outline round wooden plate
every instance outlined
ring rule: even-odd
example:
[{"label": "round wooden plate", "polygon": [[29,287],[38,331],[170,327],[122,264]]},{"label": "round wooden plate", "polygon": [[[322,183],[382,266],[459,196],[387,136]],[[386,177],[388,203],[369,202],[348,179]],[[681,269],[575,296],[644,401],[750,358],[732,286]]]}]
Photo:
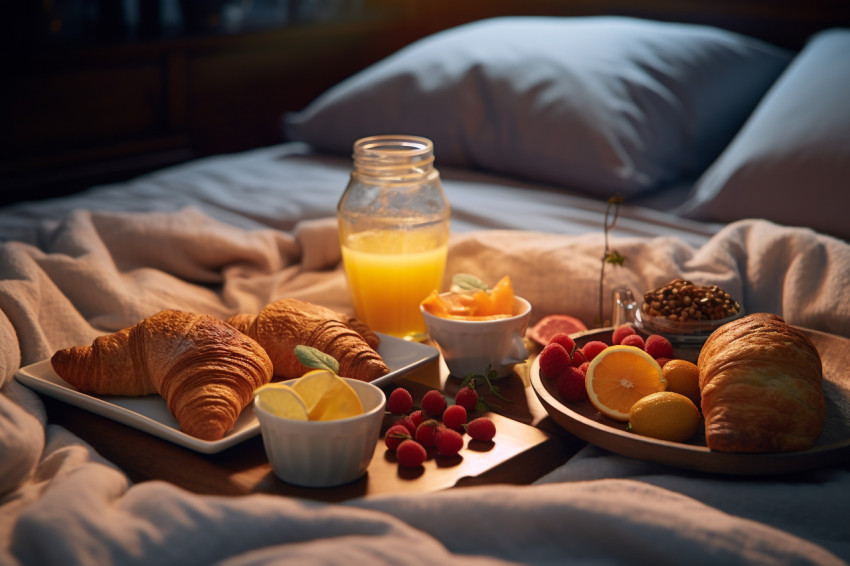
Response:
[{"label": "round wooden plate", "polygon": [[[824,365],[824,392],[826,400],[826,422],[824,430],[816,446],[808,450],[788,453],[746,454],[717,452],[706,448],[703,429],[688,443],[675,443],[637,435],[626,430],[626,424],[609,419],[596,410],[589,401],[564,403],[560,400],[554,382],[540,375],[538,359],[534,360],[530,371],[531,384],[537,396],[551,417],[564,429],[585,441],[620,455],[688,469],[721,474],[739,475],[784,474],[842,464],[850,463],[850,344],[850,340],[822,332],[801,328],[817,347]],[[610,344],[612,328],[590,331],[574,335],[577,344],[582,345],[591,340],[600,340]]]}]

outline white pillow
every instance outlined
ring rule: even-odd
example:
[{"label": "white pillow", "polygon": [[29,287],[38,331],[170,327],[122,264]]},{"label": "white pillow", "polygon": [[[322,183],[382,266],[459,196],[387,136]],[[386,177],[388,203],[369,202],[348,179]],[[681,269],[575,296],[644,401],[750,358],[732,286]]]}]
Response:
[{"label": "white pillow", "polygon": [[749,217],[762,218],[786,225],[804,226],[845,239],[850,239],[850,86],[850,29],[832,29],[820,33],[812,38],[779,79],[726,150],[698,181],[689,198],[678,211],[682,215],[701,220],[726,222]]},{"label": "white pillow", "polygon": [[471,167],[583,191],[606,197],[617,191],[629,195],[686,178],[693,181],[719,154],[793,55],[789,52],[734,33],[706,26],[658,22],[624,17],[511,17],[486,20],[454,28],[420,40],[346,80],[319,97],[302,112],[285,116],[285,133],[288,139],[307,142],[321,150],[349,154],[356,138],[378,134],[415,134],[433,139],[437,164]]}]

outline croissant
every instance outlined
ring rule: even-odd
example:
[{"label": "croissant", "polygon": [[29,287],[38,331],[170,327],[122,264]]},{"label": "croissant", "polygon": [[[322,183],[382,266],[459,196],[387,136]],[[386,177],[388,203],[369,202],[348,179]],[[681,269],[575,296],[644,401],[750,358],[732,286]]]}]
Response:
[{"label": "croissant", "polygon": [[822,387],[822,362],[814,345],[803,333],[789,325],[780,316],[764,313],[755,313],[723,325],[710,335],[700,352],[698,359],[701,406],[705,421],[706,442],[710,449],[726,452],[784,452],[808,449],[814,446],[823,429],[825,418],[825,402]]},{"label": "croissant", "polygon": [[79,346],[57,351],[51,358],[52,367],[61,378],[82,392],[95,394],[136,396],[158,393],[166,400],[168,409],[186,434],[205,440],[220,440],[234,425],[241,412],[251,401],[255,389],[272,379],[272,363],[265,351],[253,340],[215,317],[172,310],[164,310],[128,328],[96,338],[90,346]]},{"label": "croissant", "polygon": [[339,363],[339,375],[369,382],[390,372],[388,367],[363,334],[377,347],[380,342],[379,337],[360,321],[352,323],[350,318],[325,307],[292,298],[285,298],[266,305],[257,315],[239,314],[229,318],[227,322],[257,341],[268,353],[273,364],[275,377],[292,378],[298,377],[309,370],[296,357],[294,350],[297,345],[311,346],[335,358]]}]

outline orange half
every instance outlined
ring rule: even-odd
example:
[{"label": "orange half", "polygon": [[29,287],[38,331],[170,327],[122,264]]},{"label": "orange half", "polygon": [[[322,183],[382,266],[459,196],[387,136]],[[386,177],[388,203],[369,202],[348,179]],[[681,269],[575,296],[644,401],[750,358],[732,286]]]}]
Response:
[{"label": "orange half", "polygon": [[605,349],[593,359],[587,371],[586,386],[590,401],[596,409],[610,418],[624,422],[629,421],[629,412],[633,404],[649,394],[666,390],[666,384],[662,369],[655,359],[641,349],[633,346],[615,345]]}]

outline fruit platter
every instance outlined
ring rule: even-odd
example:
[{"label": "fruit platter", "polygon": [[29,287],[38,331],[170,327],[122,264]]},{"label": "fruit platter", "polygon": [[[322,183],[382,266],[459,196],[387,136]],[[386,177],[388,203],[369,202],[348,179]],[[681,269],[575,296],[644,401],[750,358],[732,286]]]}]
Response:
[{"label": "fruit platter", "polygon": [[[541,403],[554,421],[567,431],[585,441],[612,452],[634,458],[696,471],[730,475],[759,475],[792,473],[831,465],[846,459],[850,452],[850,419],[846,411],[850,403],[850,379],[842,370],[850,356],[850,341],[841,337],[806,329],[800,329],[815,344],[823,361],[824,393],[826,400],[826,423],[822,434],[815,446],[806,450],[777,453],[735,453],[712,450],[707,447],[703,423],[699,422],[687,439],[675,441],[639,434],[631,430],[629,422],[603,414],[589,398],[570,395],[569,387],[541,372],[541,357],[545,367],[547,361],[542,352],[534,360],[530,369],[531,385]],[[590,344],[589,348],[613,347],[620,342],[615,336],[616,328],[608,327],[570,334],[578,353]]]}]

